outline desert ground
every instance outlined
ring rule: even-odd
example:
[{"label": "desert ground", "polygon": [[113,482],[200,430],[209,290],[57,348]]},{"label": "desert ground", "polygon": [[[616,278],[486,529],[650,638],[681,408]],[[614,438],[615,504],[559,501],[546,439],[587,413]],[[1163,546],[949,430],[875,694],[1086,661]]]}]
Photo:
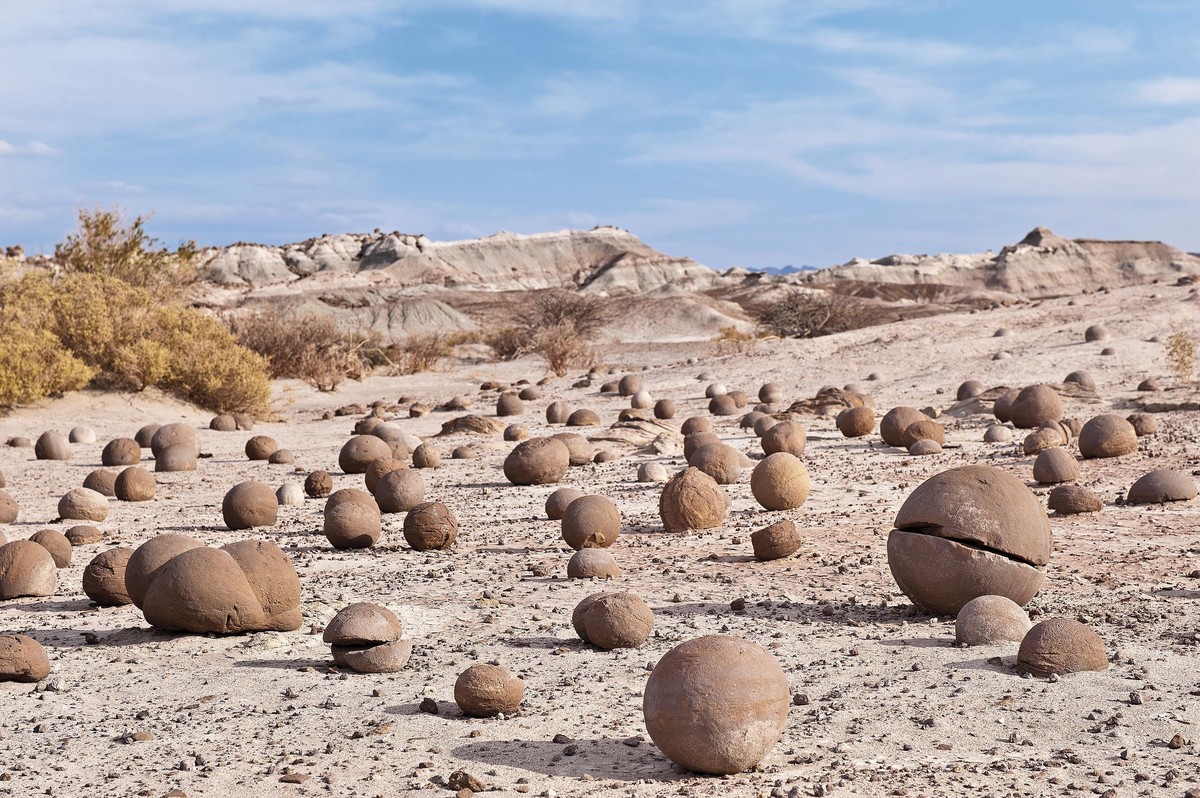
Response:
[{"label": "desert ground", "polygon": [[[611,498],[622,512],[622,534],[612,550],[624,575],[606,584],[566,579],[567,548],[542,506],[556,486],[513,487],[500,470],[510,445],[494,434],[433,437],[454,412],[408,419],[407,402],[437,405],[460,393],[474,398],[474,413],[493,416],[496,393],[479,385],[545,377],[541,361],[452,362],[435,372],[346,383],[335,393],[319,393],[296,381],[275,383],[275,419],[246,432],[209,431],[210,413],[152,394],[77,393],[0,418],[0,440],[87,424],[99,435],[64,462],[37,461],[29,448],[0,447],[0,468],[22,511],[7,537],[22,538],[56,524],[58,499],[98,466],[103,443],[154,421],[194,424],[206,457],[195,472],[158,474],[158,497],[147,503],[112,502],[103,542],[77,547],[53,597],[0,601],[0,630],[30,634],[50,653],[52,673],[39,684],[0,683],[0,796],[377,796],[450,794],[450,774],[464,770],[494,795],[980,796],[1197,796],[1200,787],[1200,500],[1139,508],[1121,501],[1134,479],[1157,467],[1200,474],[1200,422],[1195,384],[1152,394],[1135,390],[1144,377],[1171,378],[1163,344],[1175,324],[1200,322],[1200,303],[1194,286],[1149,285],[907,321],[810,340],[763,340],[752,352],[718,356],[712,343],[604,346],[613,373],[576,388],[581,372],[550,381],[517,421],[536,435],[562,430],[545,424],[545,406],[555,400],[597,411],[605,423],[581,430],[618,457],[570,470],[562,483]],[[900,592],[889,572],[885,542],[899,505],[922,480],[951,467],[982,462],[1018,476],[1044,499],[1019,442],[984,444],[990,414],[945,412],[946,446],[941,454],[916,458],[872,436],[844,439],[829,416],[804,416],[812,494],[798,511],[765,512],[750,495],[748,469],[728,491],[733,503],[723,528],[692,534],[665,534],[657,511],[661,485],[636,481],[638,464],[657,459],[673,471],[685,464],[681,453],[647,453],[639,444],[604,439],[629,399],[599,392],[601,382],[636,371],[655,397],[676,400],[676,422],[708,411],[703,389],[712,380],[754,395],[765,381],[783,385],[786,406],[827,386],[856,385],[872,394],[880,415],[897,404],[951,410],[959,382],[975,378],[987,386],[1059,383],[1077,368],[1096,377],[1096,397],[1066,397],[1066,415],[1084,420],[1105,411],[1156,410],[1160,430],[1126,458],[1082,461],[1080,482],[1106,502],[1101,513],[1051,518],[1055,546],[1044,587],[1027,607],[1033,619],[1075,617],[1092,626],[1106,644],[1110,668],[1053,679],[1022,678],[1015,669],[1017,646],[955,647],[953,618],[925,616]],[[98,608],[81,592],[81,573],[91,557],[114,545],[135,546],[162,532],[183,532],[215,545],[249,537],[275,540],[301,575],[304,624],[300,630],[217,637],[165,633],[149,627],[136,607]],[[328,409],[380,400],[399,405],[397,424],[437,446],[443,467],[423,472],[427,498],[445,502],[459,518],[459,539],[450,551],[417,553],[404,544],[400,515],[385,516],[383,538],[371,550],[335,551],[322,534],[322,499],[282,508],[275,527],[233,533],[222,524],[220,501],[231,485],[254,478],[274,487],[328,469],[337,488],[362,486],[362,477],[337,471],[337,454],[358,416],[321,419]],[[642,691],[653,664],[678,642],[715,632],[757,641],[779,659],[794,697],[785,734],[756,770],[726,778],[680,771],[649,740],[641,711]],[[401,673],[363,676],[335,666],[320,631],[340,608],[357,601],[381,602],[400,616],[415,653]],[[655,610],[655,630],[641,649],[605,653],[582,643],[571,628],[571,610],[587,594],[610,589],[635,590]],[[457,674],[474,662],[499,662],[527,685],[520,713],[503,719],[466,719],[452,700]],[[793,557],[764,563],[751,557],[750,532],[787,517],[803,531],[803,545]],[[255,434],[268,434],[297,456],[294,466],[247,461],[242,447]],[[732,417],[711,418],[724,441],[757,460],[760,443]],[[1113,340],[1085,344],[1084,328],[1104,321]],[[449,459],[459,444],[476,448],[478,460]],[[418,709],[426,697],[437,702],[437,715]]]}]

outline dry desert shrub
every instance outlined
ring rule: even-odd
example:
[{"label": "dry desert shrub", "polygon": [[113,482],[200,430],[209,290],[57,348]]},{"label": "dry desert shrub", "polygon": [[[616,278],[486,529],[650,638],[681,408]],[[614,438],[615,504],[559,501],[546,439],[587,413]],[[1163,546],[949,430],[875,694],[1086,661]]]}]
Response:
[{"label": "dry desert shrub", "polygon": [[586,367],[596,363],[597,353],[590,343],[597,333],[616,317],[616,308],[605,298],[580,294],[566,289],[552,289],[536,294],[515,325],[500,328],[483,338],[500,360],[510,360],[532,353],[542,356],[551,371],[562,377],[570,367]]},{"label": "dry desert shrub", "polygon": [[451,336],[440,333],[412,334],[390,347],[389,351],[396,373],[402,375],[435,370],[444,358],[448,357],[452,352]]},{"label": "dry desert shrub", "polygon": [[760,326],[769,333],[783,337],[816,337],[861,328],[875,323],[871,309],[857,298],[824,291],[795,291],[777,300],[760,305],[756,310]]},{"label": "dry desert shrub", "polygon": [[0,339],[5,343],[0,349],[0,408],[7,409],[48,396],[83,387],[96,372],[65,350],[55,336],[47,330],[33,330],[0,319]]},{"label": "dry desert shrub", "polygon": [[561,321],[554,325],[538,330],[533,339],[533,351],[546,360],[548,368],[558,376],[564,376],[571,367],[586,368],[598,363],[598,355],[586,337],[580,334],[569,322]]},{"label": "dry desert shrub", "polygon": [[484,336],[484,343],[492,349],[497,359],[504,361],[514,360],[530,352],[533,343],[529,334],[525,328],[516,326],[507,326],[498,329]]},{"label": "dry desert shrub", "polygon": [[1196,344],[1194,336],[1183,324],[1175,324],[1167,341],[1167,362],[1175,376],[1183,382],[1191,381],[1194,371],[1195,348]]},{"label": "dry desert shrub", "polygon": [[138,216],[126,224],[119,209],[78,210],[78,229],[55,247],[54,259],[66,273],[97,274],[106,275],[155,293],[173,295],[195,278],[197,250],[193,242],[187,242],[172,252],[147,234],[144,228],[150,216]]},{"label": "dry desert shrub", "polygon": [[754,352],[757,346],[758,338],[753,334],[739,330],[736,326],[729,325],[720,328],[718,334],[714,339],[717,354],[721,356],[733,354],[749,354]]},{"label": "dry desert shrub", "polygon": [[366,349],[379,349],[376,339],[355,339],[340,330],[331,316],[307,313],[261,311],[231,318],[229,324],[240,344],[268,359],[271,377],[301,379],[320,391],[333,391],[346,379],[359,379],[370,365],[363,356]]}]

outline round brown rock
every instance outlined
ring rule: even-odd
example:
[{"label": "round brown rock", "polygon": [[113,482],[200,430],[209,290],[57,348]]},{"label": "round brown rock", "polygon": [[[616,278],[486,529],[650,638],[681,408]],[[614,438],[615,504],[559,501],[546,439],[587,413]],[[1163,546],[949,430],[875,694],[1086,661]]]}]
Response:
[{"label": "round brown rock", "polygon": [[210,420],[209,429],[214,431],[229,432],[236,431],[238,428],[237,422],[233,415],[227,414],[219,414]]},{"label": "round brown rock", "polygon": [[1065,449],[1056,447],[1041,452],[1035,460],[1033,467],[1033,474],[1034,480],[1041,484],[1054,484],[1075,481],[1079,476],[1079,468],[1078,463],[1072,455]]},{"label": "round brown rock", "polygon": [[1164,383],[1160,378],[1151,377],[1143,380],[1137,385],[1137,390],[1143,392],[1152,392],[1161,391],[1165,388]]},{"label": "round brown rock", "polygon": [[781,402],[783,398],[783,390],[781,386],[773,382],[764,384],[759,388],[758,395],[759,401],[768,404],[777,404]]},{"label": "round brown rock", "polygon": [[109,441],[102,450],[101,459],[103,465],[111,467],[135,465],[141,461],[141,447],[136,440],[129,438],[116,438]]},{"label": "round brown rock", "polygon": [[104,533],[94,526],[88,525],[77,525],[70,528],[66,531],[65,536],[69,543],[74,547],[96,543],[104,539]]},{"label": "round brown rock", "polygon": [[339,611],[324,629],[322,637],[323,643],[342,646],[354,646],[375,645],[400,639],[403,634],[403,628],[399,619],[387,608],[378,604],[366,602],[358,602],[350,605]]},{"label": "round brown rock", "polygon": [[661,399],[654,403],[654,417],[661,420],[674,419],[676,412],[675,403],[669,399]]},{"label": "round brown rock", "polygon": [[563,401],[554,401],[549,404],[546,409],[546,415],[547,423],[552,424],[565,424],[570,414],[568,406]]},{"label": "round brown rock", "polygon": [[569,466],[576,467],[591,464],[594,453],[594,447],[584,436],[574,433],[563,432],[550,436],[566,444],[569,455]]},{"label": "round brown rock", "polygon": [[890,409],[883,417],[880,422],[879,428],[881,436],[888,445],[899,448],[906,448],[903,437],[904,430],[915,422],[929,419],[920,410],[910,407],[901,406]]},{"label": "round brown rock", "polygon": [[224,522],[230,530],[240,530],[275,525],[279,504],[274,492],[268,485],[255,481],[246,481],[232,487],[225,495],[222,504],[222,511]]},{"label": "round brown rock", "polygon": [[739,409],[735,397],[727,393],[724,393],[711,398],[709,402],[708,409],[711,414],[719,416],[728,416],[735,415]]},{"label": "round brown rock", "polygon": [[336,491],[326,500],[323,530],[330,543],[337,549],[349,549],[368,548],[377,542],[382,532],[381,510],[370,493],[358,489],[349,488]]},{"label": "round brown rock", "polygon": [[784,510],[797,508],[803,505],[809,495],[809,478],[807,470],[799,458],[787,452],[776,452],[766,457],[756,465],[751,475],[751,492],[760,505],[769,510]]},{"label": "round brown rock", "polygon": [[534,401],[542,399],[542,393],[540,389],[531,385],[523,388],[518,394],[519,399],[526,401]]},{"label": "round brown rock", "polygon": [[364,484],[369,493],[375,494],[379,483],[382,478],[391,472],[408,469],[408,463],[396,457],[382,457],[371,462],[364,474]]},{"label": "round brown rock", "polygon": [[1038,384],[1023,388],[1012,401],[1009,410],[1010,421],[1018,428],[1035,428],[1048,421],[1059,421],[1063,416],[1063,407],[1061,397],[1050,385]]},{"label": "round brown rock", "polygon": [[393,673],[403,670],[411,656],[413,645],[411,641],[401,639],[387,643],[364,646],[349,646],[331,645],[332,657],[337,664],[360,673]]},{"label": "round brown rock", "polygon": [[153,500],[156,493],[156,480],[152,473],[139,466],[130,466],[122,471],[117,477],[114,484],[114,493],[116,498],[122,501],[136,502]]},{"label": "round brown rock", "polygon": [[1157,434],[1159,427],[1157,419],[1153,414],[1137,412],[1131,414],[1125,418],[1133,427],[1137,436],[1140,437],[1152,436]]},{"label": "round brown rock", "polygon": [[1103,324],[1095,324],[1087,328],[1085,332],[1085,342],[1102,342],[1110,339],[1110,335],[1106,328]]},{"label": "round brown rock", "polygon": [[101,522],[106,519],[109,511],[108,499],[102,494],[87,488],[74,488],[66,493],[58,502],[58,515],[65,519]]},{"label": "round brown rock", "polygon": [[153,437],[163,425],[155,423],[150,423],[140,428],[134,436],[135,442],[137,442],[142,449],[149,449],[152,445]]},{"label": "round brown rock", "polygon": [[620,396],[626,397],[630,397],[644,389],[644,383],[641,377],[633,374],[622,376],[618,384],[618,392]]},{"label": "round brown rock", "polygon": [[85,479],[83,483],[83,487],[93,490],[107,497],[116,497],[115,488],[118,472],[113,471],[106,469],[97,469],[89,474]]},{"label": "round brown rock", "polygon": [[798,550],[801,544],[801,539],[794,523],[790,520],[784,519],[752,533],[751,539],[754,555],[758,560],[767,561],[779,559],[791,556]]},{"label": "round brown rock", "polygon": [[708,443],[695,450],[692,456],[688,460],[689,465],[699,469],[714,479],[717,483],[722,485],[735,484],[741,475],[742,470],[740,453],[734,448],[718,442]]},{"label": "round brown rock", "polygon": [[440,455],[436,448],[430,443],[422,443],[412,452],[412,462],[414,467],[418,469],[435,469],[441,467],[441,462]]},{"label": "round brown rock", "polygon": [[555,490],[547,499],[545,505],[546,516],[551,520],[562,520],[567,508],[573,501],[586,495],[583,491],[569,487],[565,487]]},{"label": "round brown rock", "polygon": [[782,421],[775,424],[765,431],[761,438],[760,444],[765,454],[769,455],[778,452],[785,452],[799,457],[805,453],[807,432],[803,425],[794,421]]},{"label": "round brown rock", "polygon": [[942,453],[942,446],[935,440],[927,438],[921,438],[910,444],[908,448],[908,454],[915,456],[927,456]]},{"label": "round brown rock", "polygon": [[870,434],[874,428],[874,413],[870,408],[863,406],[844,409],[840,412],[835,420],[837,428],[844,436],[849,438],[862,437]]},{"label": "round brown rock", "polygon": [[455,700],[463,714],[474,717],[492,717],[498,714],[513,715],[518,709],[525,690],[524,683],[502,667],[486,664],[477,664],[469,667],[457,678],[454,688]]},{"label": "round brown rock", "polygon": [[682,532],[718,527],[723,523],[731,501],[722,488],[711,477],[695,468],[689,467],[671,478],[664,486],[660,495],[659,510],[666,532]]},{"label": "round brown rock", "polygon": [[582,607],[578,620],[574,625],[581,639],[603,650],[610,650],[639,647],[645,642],[653,628],[654,622],[653,612],[643,599],[634,592],[621,592],[588,597]]},{"label": "round brown rock", "polygon": [[906,427],[901,434],[901,441],[903,448],[910,449],[914,443],[920,440],[931,440],[936,442],[939,447],[945,444],[944,428],[939,424],[928,417],[914,422]]},{"label": "round brown rock", "polygon": [[160,450],[155,459],[155,471],[159,473],[167,473],[193,471],[197,470],[197,460],[196,449],[189,443],[177,443]]},{"label": "round brown rock", "polygon": [[1103,509],[1103,503],[1101,499],[1089,490],[1077,485],[1061,485],[1051,491],[1048,498],[1048,509],[1062,515],[1066,515],[1098,512]]},{"label": "round brown rock", "polygon": [[1127,495],[1127,502],[1131,504],[1157,504],[1178,501],[1187,501],[1197,496],[1196,484],[1189,475],[1181,471],[1159,469],[1149,472],[1138,479],[1130,488]]},{"label": "round brown rock", "polygon": [[1007,427],[1000,424],[991,424],[986,430],[984,436],[984,441],[990,443],[1004,443],[1012,440],[1012,431]]},{"label": "round brown rock", "polygon": [[531,436],[527,427],[517,424],[510,424],[504,430],[502,436],[503,440],[513,442],[528,440]]},{"label": "round brown rock", "polygon": [[62,461],[69,460],[71,455],[71,447],[67,437],[61,433],[54,431],[46,431],[39,436],[34,446],[35,458],[39,460],[51,460]]},{"label": "round brown rock", "polygon": [[305,480],[304,487],[305,492],[309,497],[316,498],[321,498],[329,496],[332,490],[332,479],[326,471],[322,470],[317,470],[308,474]]},{"label": "round brown rock", "polygon": [[711,445],[721,445],[721,440],[717,435],[712,432],[706,431],[700,431],[685,435],[683,443],[683,453],[685,458],[689,463],[697,451],[706,446]]},{"label": "round brown rock", "polygon": [[956,400],[961,401],[976,397],[985,391],[984,387],[982,383],[976,380],[967,380],[959,385],[956,392]]},{"label": "round brown rock", "polygon": [[595,426],[601,423],[600,417],[593,411],[589,409],[578,409],[571,413],[566,422],[567,426],[574,427]]},{"label": "round brown rock", "polygon": [[1096,391],[1096,383],[1088,371],[1078,370],[1070,373],[1063,379],[1064,383],[1072,383],[1092,392]]},{"label": "round brown rock", "polygon": [[1108,668],[1108,659],[1103,641],[1090,627],[1074,619],[1057,618],[1039,622],[1025,635],[1019,648],[1017,666],[1019,672],[1041,677],[1088,671],[1101,671]]},{"label": "round brown rock", "polygon": [[45,548],[54,561],[57,568],[64,568],[70,566],[72,559],[72,546],[63,534],[53,529],[42,529],[30,536],[29,540]]},{"label": "round brown rock", "polygon": [[295,460],[293,452],[290,449],[280,448],[271,453],[267,459],[268,463],[273,464],[293,464]]},{"label": "round brown rock", "polygon": [[755,767],[783,735],[791,697],[787,679],[776,659],[758,644],[727,636],[704,636],[680,644],[663,656],[650,675],[643,696],[643,712],[647,731],[662,753],[686,770],[720,775],[739,773]]},{"label": "round brown rock", "polygon": [[138,607],[142,607],[146,589],[165,565],[178,554],[203,545],[197,540],[188,536],[176,534],[160,534],[137,547],[127,562],[124,575],[126,590],[133,604]]},{"label": "round brown rock", "polygon": [[418,504],[409,511],[403,520],[403,536],[408,543],[415,551],[440,551],[448,549],[456,542],[458,531],[458,526],[456,518],[452,511],[443,503],[434,501]]},{"label": "round brown rock", "polygon": [[585,495],[574,500],[567,507],[561,520],[561,534],[565,542],[576,550],[584,548],[607,548],[615,543],[620,533],[621,521],[620,513],[613,502],[605,497],[594,495]]},{"label": "round brown rock", "polygon": [[638,482],[649,483],[662,483],[668,480],[670,475],[666,468],[662,463],[654,462],[647,462],[639,465],[637,475]]},{"label": "round brown rock", "polygon": [[1016,398],[1019,392],[1017,389],[1010,389],[1000,394],[993,402],[993,414],[998,421],[1005,423],[1010,421],[1012,403]]},{"label": "round brown rock", "polygon": [[0,634],[0,682],[8,681],[23,682],[38,682],[47,677],[51,670],[47,654],[43,646],[32,638],[22,634]]},{"label": "round brown rock", "polygon": [[0,489],[0,524],[10,524],[15,522],[19,516],[19,506],[15,500],[7,491]]},{"label": "round brown rock", "polygon": [[169,447],[177,445],[186,445],[191,451],[194,458],[199,454],[199,445],[195,430],[186,424],[177,422],[162,426],[155,432],[151,440],[150,448],[156,458]]},{"label": "round brown rock", "polygon": [[986,595],[971,600],[963,606],[957,615],[955,625],[956,643],[969,646],[989,645],[998,643],[1022,641],[1031,626],[1028,616],[1021,606],[1004,596]]},{"label": "round brown rock", "polygon": [[681,426],[681,434],[685,436],[691,435],[700,432],[713,432],[713,428],[711,423],[707,418],[700,416],[694,416],[685,420]]},{"label": "round brown rock", "polygon": [[497,416],[504,417],[521,415],[525,412],[524,405],[520,397],[514,393],[503,393],[497,398],[496,413]]},{"label": "round brown rock", "polygon": [[373,435],[355,435],[344,444],[339,453],[338,463],[343,472],[347,474],[355,474],[364,473],[373,461],[380,458],[393,456],[392,448],[383,440]]},{"label": "round brown rock", "polygon": [[574,579],[592,578],[605,579],[620,578],[621,572],[612,554],[605,549],[593,548],[581,548],[569,560],[567,566],[567,577]]},{"label": "round brown rock", "polygon": [[1064,441],[1060,431],[1049,427],[1041,427],[1026,436],[1022,443],[1023,452],[1027,455],[1033,455],[1063,445]]},{"label": "round brown rock", "polygon": [[1107,458],[1123,456],[1136,452],[1138,444],[1136,431],[1131,423],[1116,414],[1103,414],[1093,418],[1084,424],[1080,432],[1078,442],[1080,453],[1086,458]]},{"label": "round brown rock", "polygon": [[99,554],[91,560],[84,570],[82,583],[85,594],[95,603],[101,606],[121,606],[133,603],[126,589],[126,568],[134,550],[126,547],[115,547]]},{"label": "round brown rock", "polygon": [[0,546],[0,600],[15,598],[25,596],[49,596],[54,594],[57,567],[53,558],[46,548],[30,540],[16,540]]},{"label": "round brown rock", "polygon": [[514,485],[554,484],[560,481],[566,473],[570,463],[570,451],[565,443],[559,439],[542,437],[529,439],[520,443],[509,453],[504,462],[503,469],[506,478]]}]

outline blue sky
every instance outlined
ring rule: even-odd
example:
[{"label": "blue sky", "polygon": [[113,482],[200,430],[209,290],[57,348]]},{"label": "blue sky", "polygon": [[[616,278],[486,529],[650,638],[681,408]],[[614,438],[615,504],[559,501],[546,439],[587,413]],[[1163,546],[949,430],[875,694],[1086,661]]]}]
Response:
[{"label": "blue sky", "polygon": [[405,0],[175,0],[170,2],[42,0],[5,4],[0,32],[0,243],[47,251],[73,227],[76,208],[102,205],[155,214],[149,230],[167,243],[287,242],[325,233],[397,229],[443,239],[612,224],[629,229],[657,248],[716,266],[822,265],[897,252],[971,252],[1013,243],[1036,224],[1075,237],[1157,239],[1200,252],[1200,4],[1192,0],[982,3],[971,0],[658,0]]}]

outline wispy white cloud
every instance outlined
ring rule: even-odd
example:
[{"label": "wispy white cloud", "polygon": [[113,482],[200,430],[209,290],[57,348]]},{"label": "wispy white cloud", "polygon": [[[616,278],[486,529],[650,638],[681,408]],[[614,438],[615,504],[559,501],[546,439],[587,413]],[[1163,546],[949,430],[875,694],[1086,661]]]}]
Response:
[{"label": "wispy white cloud", "polygon": [[1168,76],[1135,84],[1134,90],[1135,97],[1142,102],[1159,105],[1172,106],[1200,105],[1200,77],[1188,77]]},{"label": "wispy white cloud", "polygon": [[0,157],[9,156],[31,156],[40,157],[53,156],[62,154],[62,150],[40,141],[32,141],[24,145],[16,145],[0,138]]}]

